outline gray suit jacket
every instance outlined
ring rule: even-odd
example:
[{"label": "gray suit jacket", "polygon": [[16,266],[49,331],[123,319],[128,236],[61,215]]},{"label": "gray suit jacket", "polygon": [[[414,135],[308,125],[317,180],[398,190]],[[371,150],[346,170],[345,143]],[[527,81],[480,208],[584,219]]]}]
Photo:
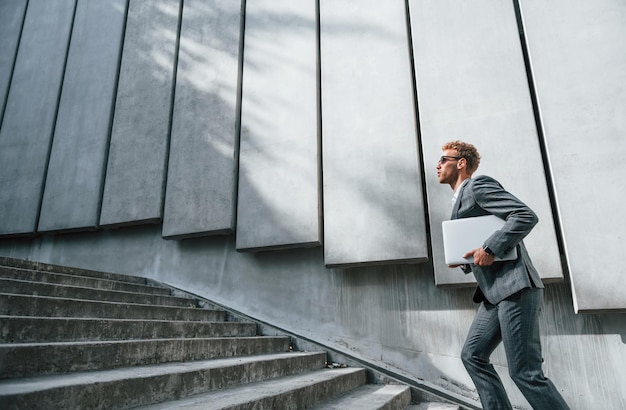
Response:
[{"label": "gray suit jacket", "polygon": [[484,243],[498,256],[517,246],[518,256],[517,260],[496,262],[490,266],[479,267],[471,263],[471,270],[474,274],[478,284],[474,297],[475,302],[486,300],[494,305],[525,288],[533,287],[540,288],[544,287],[538,273],[534,267],[522,240],[532,229],[538,221],[536,214],[524,203],[504,189],[497,180],[486,176],[479,176],[466,182],[460,189],[452,213],[451,219],[455,219],[487,215],[492,214],[506,221],[502,229],[493,233]]}]

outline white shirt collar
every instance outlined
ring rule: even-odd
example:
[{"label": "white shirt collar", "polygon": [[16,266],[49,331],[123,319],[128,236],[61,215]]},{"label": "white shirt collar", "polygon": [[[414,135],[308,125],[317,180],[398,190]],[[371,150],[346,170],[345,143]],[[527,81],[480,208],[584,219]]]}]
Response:
[{"label": "white shirt collar", "polygon": [[464,180],[463,180],[459,187],[458,188],[454,193],[452,199],[452,205],[454,205],[455,204],[458,197],[458,195],[462,188],[467,182],[470,179],[468,178]]}]

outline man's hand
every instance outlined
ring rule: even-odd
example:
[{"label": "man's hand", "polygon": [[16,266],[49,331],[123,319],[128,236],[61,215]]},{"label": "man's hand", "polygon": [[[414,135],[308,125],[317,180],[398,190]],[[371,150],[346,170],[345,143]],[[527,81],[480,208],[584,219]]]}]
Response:
[{"label": "man's hand", "polygon": [[474,264],[478,266],[491,266],[494,262],[495,256],[487,254],[482,247],[480,247],[470,251],[463,255],[464,258],[468,258],[473,256],[474,260]]}]

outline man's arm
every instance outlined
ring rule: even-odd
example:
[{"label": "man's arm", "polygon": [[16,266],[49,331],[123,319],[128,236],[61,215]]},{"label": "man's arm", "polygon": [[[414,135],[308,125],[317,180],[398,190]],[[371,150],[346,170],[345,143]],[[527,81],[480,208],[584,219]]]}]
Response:
[{"label": "man's arm", "polygon": [[472,191],[476,203],[485,211],[506,221],[503,227],[490,236],[485,242],[483,247],[488,247],[494,255],[488,255],[482,247],[468,252],[470,257],[473,253],[475,264],[481,266],[487,266],[493,263],[494,256],[505,254],[519,244],[531,231],[538,221],[537,215],[524,203],[506,190],[495,179],[485,176],[480,176],[475,178]]}]

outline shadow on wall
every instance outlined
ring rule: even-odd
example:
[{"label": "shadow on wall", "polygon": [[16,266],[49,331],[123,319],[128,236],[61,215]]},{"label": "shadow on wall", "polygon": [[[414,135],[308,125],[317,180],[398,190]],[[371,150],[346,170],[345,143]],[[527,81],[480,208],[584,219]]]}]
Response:
[{"label": "shadow on wall", "polygon": [[202,235],[231,232],[234,218],[236,180],[236,160],[238,120],[240,25],[240,9],[236,3],[188,1],[184,3],[176,83],[164,219],[164,236],[168,237]]},{"label": "shadow on wall", "polygon": [[319,128],[317,100],[316,21],[314,2],[249,2],[246,11],[241,111],[241,130],[237,248],[242,249],[258,249],[276,247],[314,246],[320,243],[319,144]]}]

